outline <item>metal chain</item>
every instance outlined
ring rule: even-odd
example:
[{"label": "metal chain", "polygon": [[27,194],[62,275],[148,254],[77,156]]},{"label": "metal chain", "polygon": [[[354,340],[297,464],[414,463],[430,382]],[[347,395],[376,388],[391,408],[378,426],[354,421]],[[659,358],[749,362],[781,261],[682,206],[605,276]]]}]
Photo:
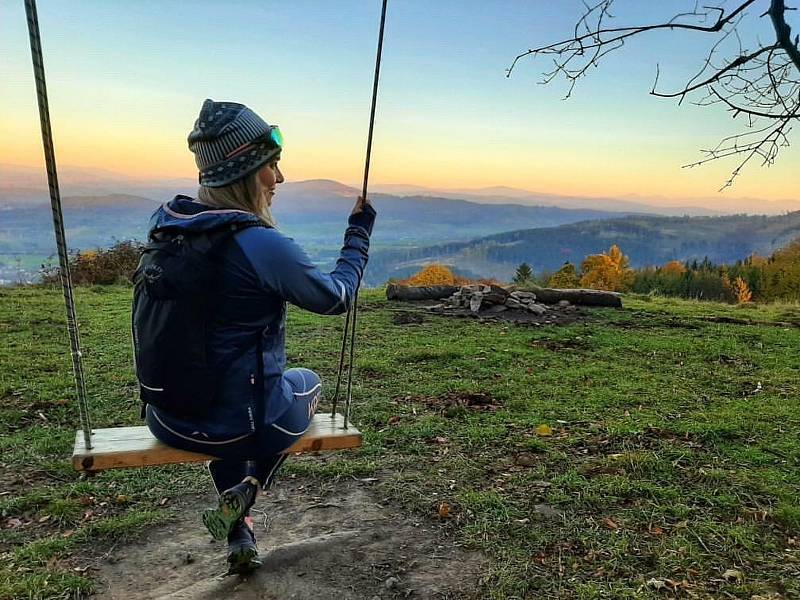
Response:
[{"label": "metal chain", "polygon": [[78,400],[80,420],[86,449],[91,449],[91,424],[88,409],[79,333],[75,309],[72,282],[68,258],[53,142],[37,12],[35,0],[25,0],[33,67],[36,85],[42,137],[48,180],[52,214],[60,266],[59,270],[66,310],[67,324],[70,337],[72,363]]},{"label": "metal chain", "polygon": [[[347,428],[349,423],[352,401],[352,392],[353,374],[355,359],[355,345],[358,304],[358,291],[360,283],[360,277],[354,295],[353,301],[347,314],[342,342],[336,387],[334,395],[332,417],[334,417],[337,404],[343,370],[345,351],[349,339],[350,345],[347,388],[347,394],[345,403],[343,428]],[[383,0],[376,57],[372,97],[362,190],[361,196],[366,200],[367,196],[369,174],[379,78],[386,16],[387,0]]]}]

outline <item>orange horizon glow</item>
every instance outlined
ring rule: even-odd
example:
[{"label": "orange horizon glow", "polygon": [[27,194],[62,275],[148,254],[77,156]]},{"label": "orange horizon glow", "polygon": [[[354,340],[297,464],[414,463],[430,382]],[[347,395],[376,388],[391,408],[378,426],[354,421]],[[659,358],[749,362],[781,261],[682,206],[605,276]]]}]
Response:
[{"label": "orange horizon glow", "polygon": [[[581,9],[577,0],[574,9],[549,9],[530,3],[510,3],[501,16],[490,4],[476,3],[466,10],[463,3],[399,3],[392,13],[382,69],[370,179],[373,184],[408,184],[440,190],[507,186],[538,194],[590,198],[640,199],[652,205],[675,205],[691,199],[697,205],[718,209],[734,199],[748,199],[735,205],[755,213],[776,201],[800,210],[800,147],[782,148],[775,164],[767,169],[752,162],[729,189],[718,193],[738,163],[735,159],[690,169],[681,166],[702,159],[701,151],[745,127],[723,110],[658,100],[648,95],[650,71],[662,56],[651,47],[625,52],[583,81],[567,102],[561,85],[538,86],[541,65],[522,64],[511,79],[504,76],[509,59],[535,39],[547,39],[574,26],[571,10]],[[279,123],[287,141],[281,164],[288,180],[329,179],[352,184],[362,177],[374,59],[377,7],[350,1],[312,10],[302,3],[253,3],[249,11],[231,11],[229,27],[217,28],[214,3],[198,3],[190,8],[154,12],[150,3],[54,2],[40,8],[40,17],[57,162],[62,165],[111,171],[140,180],[196,178],[194,161],[185,141],[204,97],[244,102],[271,123]],[[0,164],[42,166],[43,158],[24,12],[16,3],[0,23],[0,52],[7,59],[0,89],[5,108],[0,115]],[[676,63],[691,63],[701,49],[695,37],[676,37],[670,46]],[[173,32],[190,27],[200,34],[176,44]],[[633,4],[629,17],[635,21],[648,11],[649,3]],[[214,35],[216,51],[210,53],[198,40]],[[270,57],[261,64],[238,59],[243,56]],[[482,41],[481,53],[470,44],[478,35]]]}]

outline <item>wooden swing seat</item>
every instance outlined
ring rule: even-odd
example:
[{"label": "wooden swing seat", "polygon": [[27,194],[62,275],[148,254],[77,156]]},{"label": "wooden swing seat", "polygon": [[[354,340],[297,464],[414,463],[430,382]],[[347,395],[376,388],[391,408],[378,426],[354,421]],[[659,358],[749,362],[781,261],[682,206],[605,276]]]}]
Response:
[{"label": "wooden swing seat", "polygon": [[[92,449],[86,449],[82,431],[77,431],[72,459],[73,466],[76,470],[93,472],[116,468],[141,467],[170,464],[201,462],[213,460],[210,456],[172,448],[154,438],[146,426],[132,426],[92,430]],[[301,453],[345,449],[359,447],[362,443],[362,434],[351,424],[344,428],[344,417],[337,413],[333,418],[328,414],[316,414],[307,432],[288,449],[285,453]]]}]

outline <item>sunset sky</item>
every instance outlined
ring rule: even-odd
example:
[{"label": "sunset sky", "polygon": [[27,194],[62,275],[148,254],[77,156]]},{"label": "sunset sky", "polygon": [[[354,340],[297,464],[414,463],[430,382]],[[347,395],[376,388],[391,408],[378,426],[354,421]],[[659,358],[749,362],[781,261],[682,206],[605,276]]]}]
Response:
[{"label": "sunset sky", "polygon": [[[537,85],[546,62],[521,61],[510,80],[504,72],[517,53],[531,46],[558,40],[571,30],[581,3],[571,0],[541,1],[390,0],[371,174],[372,181],[454,188],[506,185],[546,193],[622,197],[632,195],[677,198],[714,196],[736,163],[728,162],[692,169],[680,168],[739,127],[722,109],[682,105],[648,96],[658,61],[666,82],[679,82],[703,57],[710,40],[700,35],[655,35],[627,46],[577,87],[573,98],[564,102],[565,84]],[[289,180],[328,178],[352,184],[361,179],[380,7],[380,1],[263,1],[209,2],[39,0],[39,12],[57,154],[59,164],[110,170],[142,178],[193,177],[196,169],[185,140],[204,98],[246,102],[269,122],[279,124],[287,140],[282,165]],[[0,0],[0,163],[36,166],[43,161],[23,1]],[[800,152],[796,146],[783,150],[775,167],[747,169],[727,196],[800,200]],[[658,17],[654,4],[671,14],[694,5],[694,0],[657,3],[619,0],[619,24],[648,22]]]}]

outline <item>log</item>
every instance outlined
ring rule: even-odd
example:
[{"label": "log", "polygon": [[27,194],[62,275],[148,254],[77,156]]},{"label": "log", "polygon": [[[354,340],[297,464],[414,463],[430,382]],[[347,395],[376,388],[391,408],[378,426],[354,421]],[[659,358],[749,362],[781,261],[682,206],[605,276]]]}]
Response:
[{"label": "log", "polygon": [[589,289],[572,289],[538,288],[531,289],[536,295],[537,301],[547,304],[556,304],[564,300],[575,305],[588,306],[609,307],[622,308],[621,294],[617,292]]},{"label": "log", "polygon": [[460,287],[443,285],[437,286],[429,286],[423,287],[407,286],[395,284],[388,284],[386,291],[386,296],[388,300],[434,300],[446,298],[459,291]]}]

